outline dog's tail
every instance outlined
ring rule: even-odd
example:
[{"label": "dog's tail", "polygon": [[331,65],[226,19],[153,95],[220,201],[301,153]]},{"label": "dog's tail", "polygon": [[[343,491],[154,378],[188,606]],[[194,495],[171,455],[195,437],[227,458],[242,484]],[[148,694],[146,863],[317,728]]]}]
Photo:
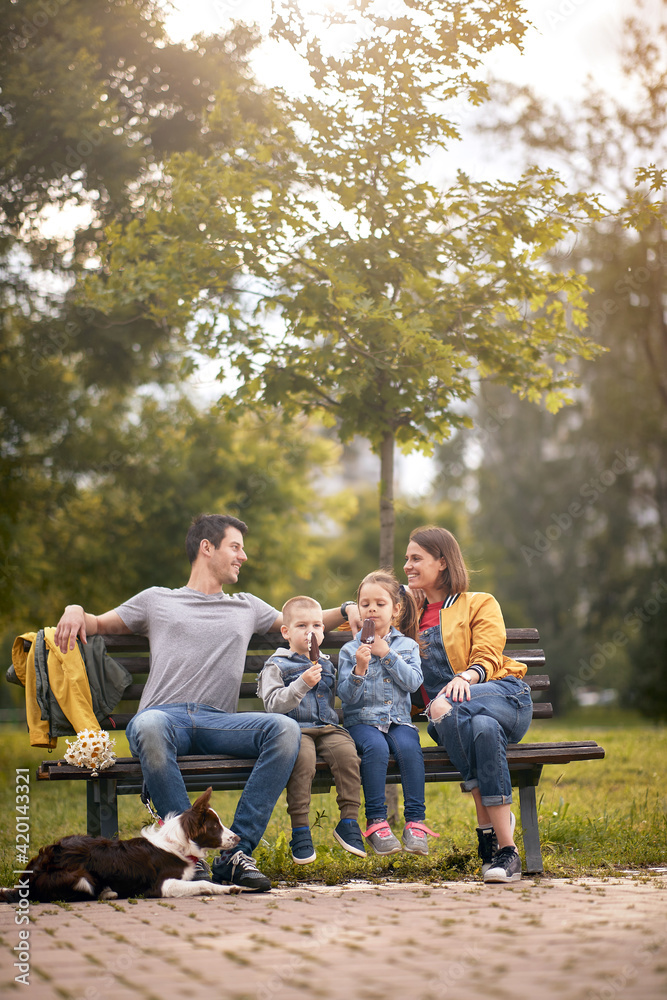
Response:
[{"label": "dog's tail", "polygon": [[6,888],[0,887],[0,902],[13,903],[20,901],[20,896],[18,888]]}]

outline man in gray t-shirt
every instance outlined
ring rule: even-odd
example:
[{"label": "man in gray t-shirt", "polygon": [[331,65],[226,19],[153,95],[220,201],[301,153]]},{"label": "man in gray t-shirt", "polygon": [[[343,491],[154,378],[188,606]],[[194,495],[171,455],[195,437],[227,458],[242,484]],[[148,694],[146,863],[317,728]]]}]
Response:
[{"label": "man in gray t-shirt", "polygon": [[[143,634],[149,638],[151,651],[149,675],[138,710],[126,729],[131,752],[140,759],[145,784],[160,816],[185,811],[191,805],[177,761],[177,756],[218,754],[257,759],[240,798],[231,828],[241,838],[238,847],[214,860],[212,877],[215,882],[234,884],[248,891],[270,890],[270,880],[257,870],[251,855],[264,832],[274,806],[291,773],[299,749],[300,731],[298,724],[283,714],[237,712],[239,692],[249,638],[254,632],[279,631],[283,616],[274,608],[251,594],[226,595],[222,587],[237,582],[240,568],[247,558],[242,545],[247,525],[230,515],[201,515],[193,521],[185,541],[192,569],[187,585],[176,590],[152,586],[102,616],[88,615],[80,605],[68,605],[57,627],[54,640],[64,652],[91,634]],[[344,620],[339,608],[323,612],[326,629],[333,629]],[[355,607],[349,617],[355,628],[359,623]]]}]

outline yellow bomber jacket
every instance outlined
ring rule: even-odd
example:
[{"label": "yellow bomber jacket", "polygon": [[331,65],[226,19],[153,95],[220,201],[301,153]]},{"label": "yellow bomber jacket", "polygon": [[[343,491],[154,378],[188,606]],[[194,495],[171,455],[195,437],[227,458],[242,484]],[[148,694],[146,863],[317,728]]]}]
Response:
[{"label": "yellow bomber jacket", "polygon": [[486,681],[494,680],[510,675],[521,679],[527,671],[526,665],[505,656],[503,652],[506,642],[506,629],[499,603],[491,594],[479,592],[463,592],[451,607],[441,609],[440,625],[443,644],[454,672],[460,673],[474,664],[480,665],[486,672]]},{"label": "yellow bomber jacket", "polygon": [[[44,628],[46,646],[49,652],[48,663],[49,685],[59,704],[76,732],[88,728],[96,730],[100,727],[94,712],[91,693],[84,661],[77,647],[73,650],[63,653],[55,643],[55,627]],[[37,701],[34,657],[37,632],[26,632],[15,639],[12,652],[12,662],[18,679],[25,686],[26,712],[31,746],[53,749],[57,746],[57,739],[49,735],[49,721],[41,718],[41,712]],[[32,643],[28,652],[24,650],[24,639]]]}]

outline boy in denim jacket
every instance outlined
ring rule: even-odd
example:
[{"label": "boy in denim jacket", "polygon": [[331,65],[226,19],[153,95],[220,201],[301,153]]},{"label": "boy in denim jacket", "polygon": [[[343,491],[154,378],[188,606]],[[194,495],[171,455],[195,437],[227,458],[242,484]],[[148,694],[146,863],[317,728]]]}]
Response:
[{"label": "boy in denim jacket", "polygon": [[335,782],[341,818],[332,835],[345,850],[359,856],[365,856],[365,847],[357,819],[360,803],[360,777],[359,760],[353,739],[339,724],[334,705],[336,682],[336,671],[328,655],[319,653],[315,661],[310,660],[310,634],[314,635],[319,648],[324,636],[321,605],[311,598],[300,596],[291,599],[282,607],[283,623],[280,631],[289,644],[289,649],[279,648],[266,662],[259,676],[257,692],[267,712],[285,714],[297,721],[301,729],[300,751],[287,786],[287,809],[292,825],[291,847],[293,860],[298,864],[312,863],[316,857],[309,826],[309,814],[312,781],[316,770],[316,753],[325,759],[330,766]]}]

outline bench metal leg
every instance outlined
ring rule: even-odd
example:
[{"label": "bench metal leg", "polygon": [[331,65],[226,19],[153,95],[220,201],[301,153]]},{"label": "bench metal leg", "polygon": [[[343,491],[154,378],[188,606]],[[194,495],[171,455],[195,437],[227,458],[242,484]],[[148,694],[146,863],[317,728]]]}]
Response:
[{"label": "bench metal leg", "polygon": [[111,839],[118,836],[119,827],[118,822],[118,809],[116,785],[116,780],[105,778],[90,780],[86,781],[87,795],[87,831],[89,836],[103,836]]},{"label": "bench metal leg", "polygon": [[517,783],[519,788],[520,808],[525,858],[525,866],[524,871],[528,874],[534,874],[543,873],[544,867],[541,853],[536,800],[536,788],[543,768],[540,766],[531,771],[522,771],[517,773]]}]

